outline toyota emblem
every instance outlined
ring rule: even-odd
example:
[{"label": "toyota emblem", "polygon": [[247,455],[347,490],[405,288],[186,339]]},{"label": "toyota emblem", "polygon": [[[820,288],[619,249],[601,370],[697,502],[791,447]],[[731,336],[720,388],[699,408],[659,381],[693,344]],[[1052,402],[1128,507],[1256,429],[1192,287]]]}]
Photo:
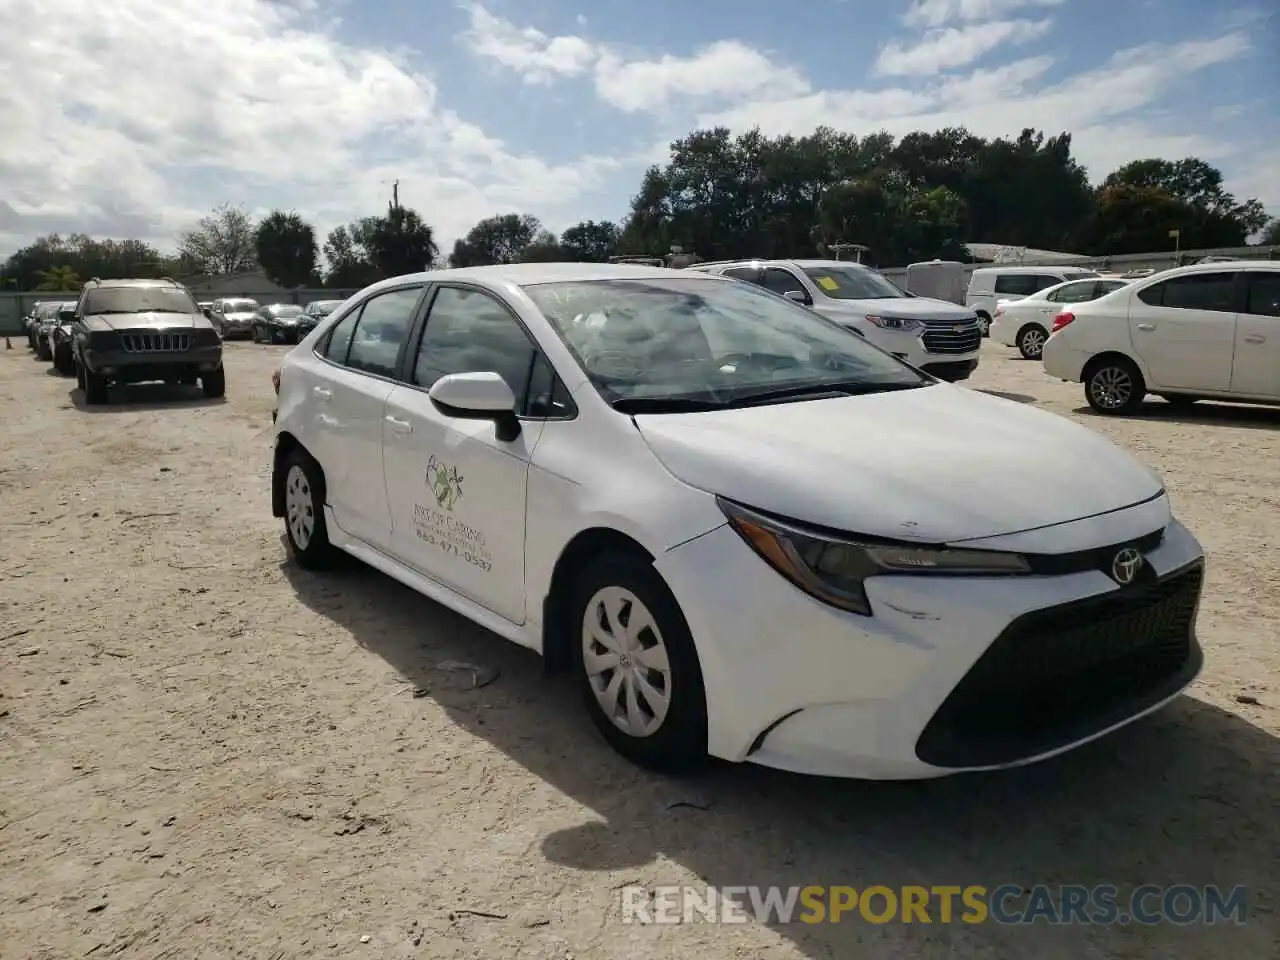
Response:
[{"label": "toyota emblem", "polygon": [[1120,586],[1125,586],[1134,582],[1143,562],[1142,554],[1134,547],[1127,547],[1118,551],[1114,556],[1111,567],[1111,576]]}]

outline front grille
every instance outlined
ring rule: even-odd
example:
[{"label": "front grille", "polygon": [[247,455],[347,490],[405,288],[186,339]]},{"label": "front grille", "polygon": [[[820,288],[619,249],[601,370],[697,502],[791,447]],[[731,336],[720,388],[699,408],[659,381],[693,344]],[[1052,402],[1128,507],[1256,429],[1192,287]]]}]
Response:
[{"label": "front grille", "polygon": [[1054,750],[1110,727],[1161,701],[1189,682],[1199,670],[1203,656],[1194,635],[1204,567],[1199,563],[1165,579],[1028,614],[1013,622],[978,660],[935,714],[917,742],[916,753],[923,762],[950,768],[1003,764]]},{"label": "front grille", "polygon": [[190,349],[192,336],[188,333],[135,332],[121,334],[121,344],[124,351],[135,353],[182,352]]},{"label": "front grille", "polygon": [[948,320],[923,320],[926,329],[921,338],[927,352],[938,354],[958,354],[977,351],[981,344],[981,330],[976,318],[962,321]]}]

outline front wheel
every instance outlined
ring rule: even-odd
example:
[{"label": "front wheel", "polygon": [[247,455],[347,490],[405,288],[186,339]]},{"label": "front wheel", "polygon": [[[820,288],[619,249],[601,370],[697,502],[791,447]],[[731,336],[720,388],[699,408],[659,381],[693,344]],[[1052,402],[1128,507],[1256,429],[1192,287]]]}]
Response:
[{"label": "front wheel", "polygon": [[225,368],[220,366],[216,371],[207,372],[201,375],[201,384],[204,396],[208,398],[219,398],[224,396],[226,387],[225,374]]},{"label": "front wheel", "polygon": [[105,404],[109,401],[108,384],[106,377],[91,370],[86,367],[82,367],[83,378],[81,384],[83,390],[85,403],[89,405],[100,405]]},{"label": "front wheel", "polygon": [[1145,382],[1140,371],[1133,362],[1121,356],[1092,362],[1086,371],[1084,379],[1086,399],[1092,409],[1099,414],[1110,415],[1132,414],[1138,411],[1142,406],[1146,391]]},{"label": "front wheel", "polygon": [[981,336],[985,338],[990,336],[990,329],[992,321],[990,316],[984,312],[979,312],[976,314],[978,322]]},{"label": "front wheel", "polygon": [[54,368],[60,375],[69,376],[75,374],[75,364],[69,348],[62,348],[54,350]]},{"label": "front wheel", "polygon": [[686,772],[704,765],[707,759],[707,719],[703,678],[691,633],[674,597],[647,559],[614,553],[594,561],[579,578],[574,595],[573,616],[575,672],[585,706],[595,726],[614,749],[634,763],[659,772]]}]

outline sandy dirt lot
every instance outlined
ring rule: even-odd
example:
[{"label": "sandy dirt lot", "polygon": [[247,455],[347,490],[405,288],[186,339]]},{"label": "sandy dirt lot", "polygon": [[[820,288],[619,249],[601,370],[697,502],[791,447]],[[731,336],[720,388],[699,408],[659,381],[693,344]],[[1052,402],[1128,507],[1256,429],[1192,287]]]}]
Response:
[{"label": "sandy dirt lot", "polygon": [[[70,381],[52,375],[16,341],[0,355],[0,950],[3,958],[138,957],[384,957],[614,960],[792,958],[1259,958],[1277,955],[1276,886],[1280,857],[1280,412],[1211,406],[1182,417],[1153,400],[1144,419],[1104,420],[1088,415],[1078,386],[1056,383],[1003,347],[989,346],[974,386],[1088,422],[1164,473],[1180,516],[1204,540],[1211,569],[1200,624],[1208,666],[1190,696],[1127,731],[1061,759],[1016,772],[903,785],[822,781],[727,765],[684,783],[644,775],[615,756],[591,730],[566,681],[544,679],[539,660],[364,567],[316,577],[292,567],[269,509],[270,372],[283,348],[228,345],[229,399],[138,387],[112,407],[83,409]],[[1021,927],[946,925],[623,925],[616,891],[625,884],[1093,884],[1248,884],[1251,919],[1244,927]],[[498,678],[476,690],[454,661],[479,664]]]}]

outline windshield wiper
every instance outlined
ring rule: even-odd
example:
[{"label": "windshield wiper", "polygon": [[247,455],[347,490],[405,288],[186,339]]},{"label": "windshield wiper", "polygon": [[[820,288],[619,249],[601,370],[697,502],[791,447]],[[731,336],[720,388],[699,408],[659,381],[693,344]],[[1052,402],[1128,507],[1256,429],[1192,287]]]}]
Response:
[{"label": "windshield wiper", "polygon": [[678,413],[701,412],[724,409],[727,405],[721,401],[676,397],[624,397],[613,400],[610,404],[613,409],[624,414],[669,413]]},{"label": "windshield wiper", "polygon": [[928,382],[907,383],[891,382],[852,382],[815,384],[751,393],[735,397],[724,406],[739,407],[766,404],[790,400],[808,400],[829,399],[914,389],[929,385]]}]

